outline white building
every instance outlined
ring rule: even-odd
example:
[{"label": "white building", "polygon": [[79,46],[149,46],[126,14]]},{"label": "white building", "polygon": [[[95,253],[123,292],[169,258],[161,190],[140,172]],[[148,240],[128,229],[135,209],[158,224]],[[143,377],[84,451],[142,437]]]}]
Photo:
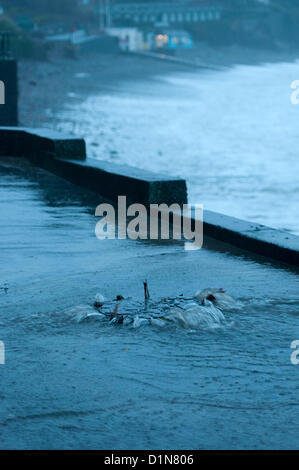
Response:
[{"label": "white building", "polygon": [[106,28],[106,33],[110,36],[118,38],[119,42],[119,46],[122,51],[127,52],[135,52],[140,51],[144,49],[144,45],[143,36],[142,32],[136,28],[127,27],[123,27],[115,28]]}]

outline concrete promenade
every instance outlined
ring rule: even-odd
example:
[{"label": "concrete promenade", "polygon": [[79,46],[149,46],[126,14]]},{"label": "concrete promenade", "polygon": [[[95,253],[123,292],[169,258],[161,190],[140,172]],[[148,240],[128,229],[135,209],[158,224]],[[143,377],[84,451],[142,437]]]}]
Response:
[{"label": "concrete promenade", "polygon": [[[296,398],[295,369],[290,363],[290,342],[297,338],[293,311],[298,294],[298,269],[265,258],[207,237],[201,250],[186,253],[181,242],[114,240],[99,241],[94,234],[96,219],[94,209],[103,199],[99,196],[42,169],[23,158],[1,156],[0,161],[0,253],[0,311],[1,339],[6,345],[6,365],[0,366],[1,382],[0,432],[2,449],[69,449],[208,448],[244,448],[277,446],[284,447],[283,436],[288,436],[287,445],[296,447],[298,443],[293,402]],[[192,296],[197,289],[213,286],[223,287],[248,306],[237,318],[236,327],[223,333],[194,334],[183,332],[134,331],[113,326],[100,327],[97,323],[83,325],[72,322],[65,311],[79,305],[92,305],[95,293],[101,291],[110,302],[119,294],[133,299],[136,313],[142,306],[143,291],[142,281],[146,276],[149,281],[152,300],[179,295]],[[268,395],[272,390],[283,393],[286,406],[272,405],[274,398]],[[288,310],[288,331],[283,333],[280,326],[282,307]],[[267,349],[263,345],[267,338],[261,318],[265,319],[271,340]],[[265,355],[271,355],[272,368],[264,372]],[[243,332],[240,343],[231,345],[239,330]],[[256,327],[245,329],[246,323],[254,320]],[[288,374],[282,384],[280,375],[285,369]],[[245,362],[239,368],[235,365],[238,357]],[[249,314],[248,309],[252,300],[256,303]],[[286,431],[291,424],[293,433]],[[259,405],[264,396],[266,404]],[[254,344],[260,338],[259,348]]]},{"label": "concrete promenade", "polygon": [[[0,132],[1,145],[0,155],[25,157],[38,166],[65,178],[112,201],[117,201],[118,195],[126,195],[128,202],[136,202],[146,205],[163,203],[170,205],[174,203],[183,204],[187,203],[187,194],[186,181],[148,172],[127,166],[86,158],[85,140],[63,135],[46,129],[13,128],[1,127]],[[222,242],[262,255],[267,258],[285,262],[299,267],[299,237],[288,233],[270,228],[263,225],[245,221],[209,211],[204,211],[204,234]]]}]

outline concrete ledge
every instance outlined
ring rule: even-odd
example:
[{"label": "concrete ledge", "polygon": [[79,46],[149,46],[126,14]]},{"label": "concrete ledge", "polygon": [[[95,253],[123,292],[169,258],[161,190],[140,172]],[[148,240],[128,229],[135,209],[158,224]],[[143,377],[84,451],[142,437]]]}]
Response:
[{"label": "concrete ledge", "polygon": [[16,60],[12,59],[0,59],[0,80],[4,82],[5,88],[5,104],[0,105],[0,126],[18,126],[18,65]]},{"label": "concrete ledge", "polygon": [[17,156],[22,156],[30,158],[33,155],[38,156],[43,153],[46,153],[50,156],[57,158],[67,158],[83,160],[86,158],[86,147],[84,139],[77,138],[73,136],[66,135],[47,129],[36,129],[16,127],[0,127],[0,155]]},{"label": "concrete ledge", "polygon": [[176,201],[179,205],[187,202],[187,194],[186,183],[184,180],[157,175],[125,165],[118,165],[89,158],[83,161],[49,158],[46,155],[43,159],[39,159],[38,165],[80,186],[82,186],[103,196],[112,201],[117,201],[118,195],[126,195],[128,202],[137,202],[145,205],[165,203],[170,204]]},{"label": "concrete ledge", "polygon": [[[0,155],[13,156],[22,156],[27,158],[37,165],[111,200],[116,201],[119,195],[126,195],[129,202],[138,202],[146,205],[165,203],[169,205],[173,203],[183,204],[187,202],[187,196],[186,181],[179,179],[158,175],[125,165],[118,165],[93,159],[86,159],[85,143],[83,139],[79,139],[43,129],[14,128],[0,127]],[[204,235],[214,238],[245,250],[259,254],[269,258],[299,266],[299,237],[294,235],[258,224],[245,221],[210,211],[204,211]]]},{"label": "concrete ledge", "polygon": [[94,159],[86,159],[85,141],[45,129],[14,128],[0,127],[0,155],[13,156],[22,156],[27,158],[37,165],[90,190],[94,191],[115,202],[120,194],[127,196],[128,202],[137,202],[145,205],[164,203],[168,204],[177,203],[181,205],[187,202],[187,190],[185,180],[155,174],[124,165],[118,165]]},{"label": "concrete ledge", "polygon": [[235,218],[211,211],[205,210],[203,215],[204,219],[204,234],[211,237],[249,251],[280,261],[297,266],[299,266],[299,237],[290,233],[274,229],[263,225],[250,222]]}]

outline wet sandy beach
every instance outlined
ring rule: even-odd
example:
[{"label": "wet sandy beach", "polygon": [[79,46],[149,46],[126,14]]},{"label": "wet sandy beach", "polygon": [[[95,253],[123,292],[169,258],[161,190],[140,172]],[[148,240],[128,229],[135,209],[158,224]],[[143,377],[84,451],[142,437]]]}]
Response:
[{"label": "wet sandy beach", "polygon": [[48,127],[56,127],[57,114],[68,104],[82,103],[87,97],[110,90],[117,90],[118,84],[123,81],[137,82],[142,79],[151,77],[158,73],[166,74],[178,71],[185,71],[186,67],[138,57],[120,54],[96,54],[92,55],[80,55],[77,60],[69,60],[59,57],[54,57],[48,62],[40,62],[22,61],[19,65],[20,109],[20,125],[37,127],[41,125]]},{"label": "wet sandy beach", "polygon": [[[20,125],[37,127],[41,124],[48,126],[56,126],[52,116],[59,112],[66,103],[80,102],[88,97],[117,87],[117,83],[125,81],[141,81],[151,77],[179,72],[191,72],[188,67],[176,64],[164,63],[160,61],[120,54],[103,54],[79,55],[76,60],[65,59],[56,54],[50,55],[48,62],[24,61],[19,62],[20,112]],[[256,49],[248,49],[235,46],[215,49],[205,45],[199,46],[194,50],[179,52],[178,57],[191,60],[199,59],[206,63],[221,67],[232,67],[236,65],[257,65],[261,63],[292,62],[298,57],[297,51],[283,51]]]}]

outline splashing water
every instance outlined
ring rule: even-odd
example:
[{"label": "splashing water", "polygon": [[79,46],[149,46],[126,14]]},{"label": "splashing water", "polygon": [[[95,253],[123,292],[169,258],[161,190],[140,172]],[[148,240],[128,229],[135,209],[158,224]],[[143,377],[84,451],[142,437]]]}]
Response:
[{"label": "splashing water", "polygon": [[191,302],[181,298],[168,299],[158,302],[146,302],[143,304],[128,299],[121,302],[119,315],[113,317],[113,311],[116,305],[112,302],[107,302],[101,311],[89,305],[79,305],[71,308],[64,311],[64,315],[72,321],[78,323],[82,323],[88,321],[103,322],[111,324],[127,326],[136,329],[146,326],[150,326],[162,328],[169,326],[175,326],[187,329],[209,329],[218,328],[226,325],[226,318],[220,309],[214,306],[212,302],[206,301],[206,305],[202,305],[195,301]]}]

